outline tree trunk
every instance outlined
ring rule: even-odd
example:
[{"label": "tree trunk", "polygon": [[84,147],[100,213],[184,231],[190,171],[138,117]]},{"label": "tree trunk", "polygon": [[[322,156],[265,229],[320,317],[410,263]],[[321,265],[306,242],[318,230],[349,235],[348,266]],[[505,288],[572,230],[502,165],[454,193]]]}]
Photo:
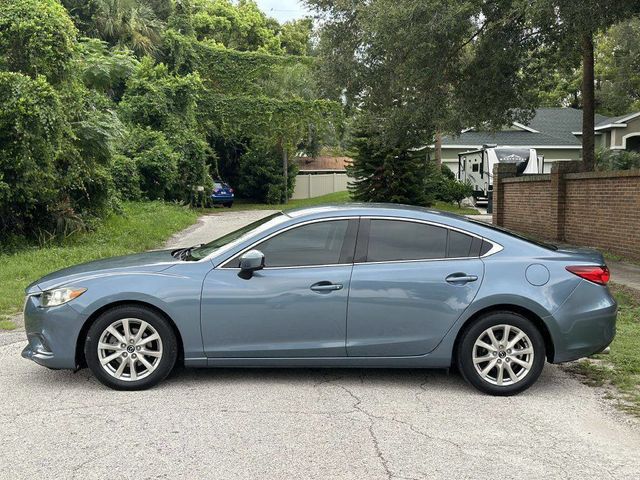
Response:
[{"label": "tree trunk", "polygon": [[589,32],[583,34],[582,39],[583,69],[582,94],[583,108],[582,143],[582,151],[584,167],[585,171],[593,171],[595,168],[595,91],[594,58],[594,49],[593,34]]},{"label": "tree trunk", "polygon": [[435,135],[435,144],[434,148],[435,152],[434,151],[436,165],[438,169],[441,169],[442,163],[442,135],[440,131],[437,131]]},{"label": "tree trunk", "polygon": [[288,204],[288,152],[286,147],[283,142],[282,150],[283,158],[283,178],[284,182],[283,197],[283,204]]}]

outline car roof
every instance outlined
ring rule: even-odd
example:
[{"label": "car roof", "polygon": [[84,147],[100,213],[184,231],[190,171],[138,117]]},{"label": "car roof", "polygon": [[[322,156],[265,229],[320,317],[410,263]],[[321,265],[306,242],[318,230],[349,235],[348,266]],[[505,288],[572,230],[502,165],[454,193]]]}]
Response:
[{"label": "car roof", "polygon": [[413,218],[422,218],[426,215],[429,216],[440,217],[443,219],[466,220],[463,216],[424,207],[398,204],[382,203],[344,203],[340,204],[327,204],[311,207],[304,207],[286,210],[283,212],[287,215],[293,218],[310,217],[323,217],[332,215],[343,216],[358,216],[362,215],[371,216],[380,215],[385,216],[389,215],[393,216]]},{"label": "car roof", "polygon": [[484,223],[464,216],[429,208],[409,205],[382,203],[345,203],[341,204],[329,204],[291,209],[282,212],[295,223],[303,222],[309,220],[336,217],[366,216],[395,217],[401,219],[408,219],[421,220],[459,229],[497,241],[496,237],[503,239],[505,234],[497,231]]}]

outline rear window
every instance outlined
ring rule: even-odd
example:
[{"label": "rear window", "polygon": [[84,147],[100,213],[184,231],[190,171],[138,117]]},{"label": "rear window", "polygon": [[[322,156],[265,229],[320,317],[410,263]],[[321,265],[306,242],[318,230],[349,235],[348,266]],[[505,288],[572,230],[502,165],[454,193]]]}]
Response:
[{"label": "rear window", "polygon": [[512,231],[508,229],[491,224],[478,221],[477,220],[469,219],[469,221],[476,224],[492,230],[497,231],[503,234],[522,240],[539,247],[554,251],[558,251],[558,247],[555,245],[541,241],[525,235]]}]

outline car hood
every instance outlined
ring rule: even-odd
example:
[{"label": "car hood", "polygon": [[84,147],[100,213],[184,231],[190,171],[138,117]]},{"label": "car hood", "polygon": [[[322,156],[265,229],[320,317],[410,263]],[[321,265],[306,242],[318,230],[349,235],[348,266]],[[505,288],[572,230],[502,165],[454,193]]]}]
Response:
[{"label": "car hood", "polygon": [[179,262],[171,254],[173,250],[162,250],[124,256],[107,258],[77,265],[51,273],[30,284],[27,288],[27,293],[33,293],[41,290],[45,290],[72,283],[76,283],[84,279],[117,274],[160,272]]}]

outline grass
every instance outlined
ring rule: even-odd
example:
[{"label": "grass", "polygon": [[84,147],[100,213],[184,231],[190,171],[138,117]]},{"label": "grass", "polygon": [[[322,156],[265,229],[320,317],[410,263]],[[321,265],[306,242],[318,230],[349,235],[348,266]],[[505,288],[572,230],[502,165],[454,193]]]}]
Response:
[{"label": "grass", "polygon": [[[273,205],[256,203],[241,199],[235,201],[231,211],[262,210],[295,209],[294,208],[310,207],[328,203],[346,203],[352,201],[349,196],[349,192],[345,191],[341,192],[337,192],[322,196],[306,199],[290,200],[287,204]],[[432,208],[463,215],[470,214],[478,214],[478,211],[472,208],[468,208],[464,207],[460,208],[456,205],[443,202],[436,202]],[[200,211],[204,213],[210,213],[212,209],[201,209]]]},{"label": "grass", "polygon": [[12,330],[16,328],[16,325],[10,320],[0,320],[0,330]]},{"label": "grass", "polygon": [[197,218],[197,213],[181,206],[159,202],[129,202],[124,204],[124,211],[122,215],[113,215],[106,219],[104,223],[93,232],[77,235],[57,244],[53,244],[43,248],[29,247],[11,254],[0,254],[0,329],[12,329],[15,325],[7,318],[20,311],[24,298],[24,288],[30,283],[50,272],[76,264],[101,258],[138,252],[158,247],[172,235],[194,223]]},{"label": "grass", "polygon": [[611,289],[619,304],[619,311],[616,337],[611,346],[611,353],[607,355],[596,355],[590,358],[571,365],[568,369],[579,374],[586,384],[597,386],[615,387],[613,397],[618,400],[620,408],[640,417],[640,292],[627,287],[613,284]]}]

